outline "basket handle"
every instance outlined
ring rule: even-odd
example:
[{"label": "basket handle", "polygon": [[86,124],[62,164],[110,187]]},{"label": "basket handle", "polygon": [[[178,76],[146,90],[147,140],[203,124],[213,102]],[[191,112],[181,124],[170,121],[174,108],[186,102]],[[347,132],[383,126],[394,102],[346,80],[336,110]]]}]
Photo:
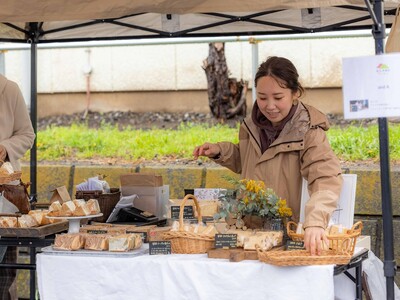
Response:
[{"label": "basket handle", "polygon": [[[298,224],[293,221],[289,221],[286,226],[287,228],[287,233],[292,232],[296,233],[294,232],[296,232],[297,225]],[[292,229],[293,227],[294,229],[294,230]]]},{"label": "basket handle", "polygon": [[183,228],[183,224],[184,206],[188,199],[192,199],[194,202],[197,210],[198,218],[198,223],[200,224],[202,221],[202,217],[200,207],[197,199],[194,195],[190,194],[187,194],[183,199],[183,200],[180,207],[179,220],[179,230],[181,231],[185,230]]},{"label": "basket handle", "polygon": [[351,230],[353,232],[360,232],[360,234],[363,227],[363,225],[361,221],[356,222],[352,227]]}]

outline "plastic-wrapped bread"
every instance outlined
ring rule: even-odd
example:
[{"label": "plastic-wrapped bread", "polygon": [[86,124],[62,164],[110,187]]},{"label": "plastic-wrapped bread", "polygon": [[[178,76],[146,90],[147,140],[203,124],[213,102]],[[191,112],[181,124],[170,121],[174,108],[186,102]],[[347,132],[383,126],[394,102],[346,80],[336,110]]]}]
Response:
[{"label": "plastic-wrapped bread", "polygon": [[74,201],[67,201],[62,204],[61,213],[60,211],[60,216],[73,216],[75,209],[76,208],[74,203],[72,202]]},{"label": "plastic-wrapped bread", "polygon": [[37,222],[39,226],[50,224],[50,219],[47,218],[48,210],[30,210],[28,214],[32,216]]},{"label": "plastic-wrapped bread", "polygon": [[138,234],[122,234],[124,235],[113,236],[109,238],[109,251],[114,252],[124,252],[139,248],[142,246],[142,240],[140,235]]},{"label": "plastic-wrapped bread", "polygon": [[18,218],[18,227],[22,228],[26,228],[35,227],[39,226],[38,222],[36,220],[33,216],[26,214],[25,214]]},{"label": "plastic-wrapped bread", "polygon": [[260,246],[260,248],[264,250],[268,250],[276,246],[280,246],[282,243],[283,235],[283,231],[269,231],[267,232],[257,232],[253,235],[248,236],[244,239],[243,248],[246,250],[254,250],[256,249],[256,245]]},{"label": "plastic-wrapped bread", "polygon": [[85,238],[85,242],[84,249],[91,250],[101,251],[108,250],[108,240],[110,236],[111,235],[101,234],[87,234]]},{"label": "plastic-wrapped bread", "polygon": [[85,243],[85,239],[84,235],[78,233],[74,233],[72,234],[58,234],[56,235],[53,248],[59,250],[77,250],[82,249]]},{"label": "plastic-wrapped bread", "polygon": [[13,228],[18,227],[17,218],[15,217],[0,217],[0,227],[3,228]]},{"label": "plastic-wrapped bread", "polygon": [[7,176],[14,173],[14,170],[10,162],[7,162],[3,163],[0,167],[0,176]]},{"label": "plastic-wrapped bread", "polygon": [[89,209],[85,201],[83,200],[73,200],[73,202],[75,205],[75,209],[73,213],[73,216],[87,216],[91,214]]},{"label": "plastic-wrapped bread", "polygon": [[100,207],[97,199],[89,199],[86,204],[89,210],[91,215],[98,214],[101,212],[100,209]]},{"label": "plastic-wrapped bread", "polygon": [[48,211],[48,216],[56,217],[60,216],[61,211],[62,207],[60,202],[58,201],[56,201],[50,204]]}]

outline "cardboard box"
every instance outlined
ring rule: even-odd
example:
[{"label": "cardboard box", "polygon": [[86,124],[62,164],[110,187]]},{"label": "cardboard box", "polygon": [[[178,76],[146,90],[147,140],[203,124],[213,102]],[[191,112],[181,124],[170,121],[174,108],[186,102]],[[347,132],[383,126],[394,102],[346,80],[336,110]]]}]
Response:
[{"label": "cardboard box", "polygon": [[148,234],[148,240],[149,242],[154,241],[162,241],[164,240],[162,236],[163,236],[164,233],[170,231],[172,227],[171,226],[168,226],[164,227],[157,227],[150,229],[149,233]]},{"label": "cardboard box", "polygon": [[127,174],[120,176],[121,186],[121,196],[137,195],[139,197],[134,201],[133,206],[137,208],[151,213],[160,218],[165,218],[167,214],[166,208],[168,203],[169,195],[169,185],[163,185],[162,176],[145,174]]},{"label": "cardboard box", "polygon": [[65,186],[62,186],[50,191],[53,192],[53,193],[50,199],[50,203],[52,203],[56,201],[59,201],[61,204],[68,201],[71,201],[71,198]]},{"label": "cardboard box", "polygon": [[143,186],[154,187],[163,186],[163,180],[161,175],[149,174],[133,173],[128,174],[120,175],[121,187],[124,186],[126,190],[130,187]]},{"label": "cardboard box", "polygon": [[356,243],[356,247],[365,248],[369,250],[371,250],[371,240],[370,236],[366,236],[362,235],[358,237]]}]

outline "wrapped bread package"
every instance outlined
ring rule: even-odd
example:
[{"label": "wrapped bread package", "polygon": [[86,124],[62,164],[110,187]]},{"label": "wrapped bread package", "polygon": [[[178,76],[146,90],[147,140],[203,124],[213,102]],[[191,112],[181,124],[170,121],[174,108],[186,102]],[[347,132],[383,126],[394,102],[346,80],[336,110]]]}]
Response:
[{"label": "wrapped bread package", "polygon": [[257,232],[253,235],[248,236],[244,240],[243,248],[246,250],[256,250],[256,245],[257,245],[263,250],[269,250],[273,248],[274,247],[282,245],[283,235],[283,231],[269,231],[267,232]]},{"label": "wrapped bread package", "polygon": [[97,199],[89,199],[86,203],[88,209],[92,215],[94,214],[98,214],[102,211],[100,211],[100,207]]},{"label": "wrapped bread package", "polygon": [[84,249],[88,250],[103,251],[109,250],[108,249],[108,244],[109,244],[108,240],[110,236],[111,235],[101,234],[88,234],[87,236],[86,234]]},{"label": "wrapped bread package", "polygon": [[38,222],[36,220],[33,216],[26,214],[25,214],[18,218],[18,227],[23,228],[28,228],[35,227],[39,226]]},{"label": "wrapped bread package", "polygon": [[125,234],[123,235],[113,236],[109,238],[109,251],[114,252],[124,252],[139,248],[142,246],[142,239],[140,235],[138,234]]},{"label": "wrapped bread package", "polygon": [[49,211],[47,210],[30,210],[28,214],[32,216],[37,222],[39,226],[41,226],[45,225],[50,224],[50,219],[47,218],[46,216],[47,216]]},{"label": "wrapped bread package", "polygon": [[76,207],[73,201],[67,201],[62,204],[61,213],[60,211],[60,216],[73,216],[74,212]]},{"label": "wrapped bread package", "polygon": [[75,234],[58,234],[56,235],[53,248],[59,250],[76,250],[83,249],[85,243],[85,239],[84,235],[77,233],[73,233]]},{"label": "wrapped bread package", "polygon": [[18,226],[17,219],[16,217],[0,217],[0,228],[16,228]]},{"label": "wrapped bread package", "polygon": [[89,208],[86,203],[86,201],[82,200],[73,200],[73,202],[75,205],[75,209],[73,212],[73,216],[87,216],[91,214],[91,212]]},{"label": "wrapped bread package", "polygon": [[58,201],[56,201],[50,204],[48,211],[48,216],[56,217],[60,216],[62,207],[60,202]]}]

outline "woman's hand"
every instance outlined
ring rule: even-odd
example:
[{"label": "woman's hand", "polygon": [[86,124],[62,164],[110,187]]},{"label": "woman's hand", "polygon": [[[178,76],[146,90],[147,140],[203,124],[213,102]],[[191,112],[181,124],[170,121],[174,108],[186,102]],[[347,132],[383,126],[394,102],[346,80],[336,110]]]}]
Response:
[{"label": "woman's hand", "polygon": [[213,158],[220,154],[220,150],[218,146],[216,144],[208,143],[204,143],[203,145],[195,147],[193,154],[194,158],[196,159],[200,156],[205,156],[209,158]]},{"label": "woman's hand", "polygon": [[311,255],[315,255],[315,254],[319,255],[322,253],[323,247],[323,243],[325,243],[326,247],[324,248],[327,249],[327,245],[329,245],[329,241],[326,236],[325,234],[325,230],[321,227],[308,227],[305,229],[304,240],[304,245],[307,251],[309,251]]}]

